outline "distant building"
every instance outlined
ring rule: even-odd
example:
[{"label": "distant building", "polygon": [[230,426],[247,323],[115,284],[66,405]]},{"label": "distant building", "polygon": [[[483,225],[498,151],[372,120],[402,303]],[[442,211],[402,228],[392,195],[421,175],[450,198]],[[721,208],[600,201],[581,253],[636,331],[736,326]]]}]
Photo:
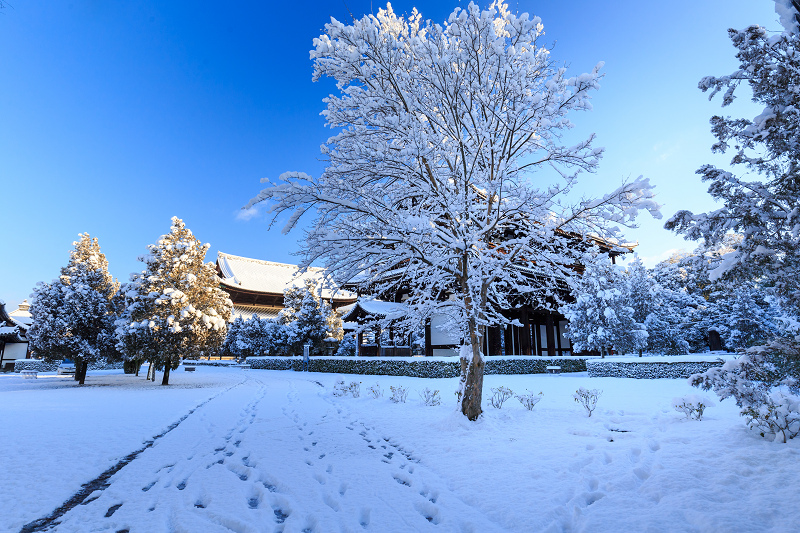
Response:
[{"label": "distant building", "polygon": [[15,311],[8,313],[4,301],[0,300],[0,371],[6,371],[13,370],[14,364],[17,359],[25,359],[28,354],[28,341],[26,337],[27,332],[32,322],[28,301],[24,300]]},{"label": "distant building", "polygon": [[[296,286],[302,286],[307,278],[322,283],[324,270],[320,268],[310,268],[304,273],[298,276],[299,268],[295,265],[286,264],[241,257],[219,252],[216,264],[221,288],[229,293],[234,306],[231,320],[240,316],[246,319],[251,318],[254,313],[261,318],[275,319],[284,307],[284,290]],[[329,287],[323,287],[321,296],[335,309],[356,302],[356,295],[347,291],[336,291]]]}]

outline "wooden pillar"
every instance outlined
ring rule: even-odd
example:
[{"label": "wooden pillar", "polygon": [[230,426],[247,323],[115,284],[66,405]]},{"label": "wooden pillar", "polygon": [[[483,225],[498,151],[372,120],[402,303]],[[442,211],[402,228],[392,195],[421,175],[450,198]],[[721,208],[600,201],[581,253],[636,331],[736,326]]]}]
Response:
[{"label": "wooden pillar", "polygon": [[363,343],[363,333],[364,332],[359,329],[357,333],[357,341],[356,352],[356,356],[362,356],[361,347]]},{"label": "wooden pillar", "polygon": [[429,357],[433,356],[432,342],[431,327],[430,320],[426,320],[425,325],[425,356]]},{"label": "wooden pillar", "polygon": [[520,322],[523,324],[519,331],[520,340],[519,341],[521,354],[529,356],[532,355],[531,348],[531,333],[529,320],[528,307],[523,307],[520,313]]},{"label": "wooden pillar", "polygon": [[556,356],[556,342],[554,333],[554,325],[553,314],[549,311],[546,316],[546,324],[545,324],[547,344],[547,356]]}]

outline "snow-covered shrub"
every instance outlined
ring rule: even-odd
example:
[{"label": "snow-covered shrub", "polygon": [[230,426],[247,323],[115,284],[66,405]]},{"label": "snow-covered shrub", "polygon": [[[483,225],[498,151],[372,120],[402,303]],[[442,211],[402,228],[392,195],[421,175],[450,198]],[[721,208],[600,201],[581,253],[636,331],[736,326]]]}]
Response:
[{"label": "snow-covered shrub", "polygon": [[351,357],[356,355],[356,338],[352,335],[345,335],[342,339],[337,350],[335,355],[338,357]]},{"label": "snow-covered shrub", "polygon": [[360,396],[360,382],[352,381],[347,388],[347,390],[353,398],[359,398]]},{"label": "snow-covered shrub", "polygon": [[348,392],[349,386],[345,384],[344,380],[339,380],[334,384],[332,392],[334,396],[340,397],[345,396]]},{"label": "snow-covered shrub", "polygon": [[427,387],[420,392],[421,397],[426,406],[436,406],[441,404],[441,398],[439,394],[440,390],[431,390]]},{"label": "snow-covered shrub", "polygon": [[525,394],[521,394],[516,396],[516,397],[525,408],[530,411],[535,407],[543,397],[543,393],[541,392],[537,394],[529,393],[526,392]]},{"label": "snow-covered shrub", "polygon": [[652,358],[645,357],[632,362],[622,362],[606,359],[594,359],[587,362],[588,377],[618,377],[638,379],[685,379],[694,374],[704,372],[712,368],[722,366],[725,362],[721,359],[714,361],[666,361],[662,359],[653,362]]},{"label": "snow-covered shrub", "polygon": [[[384,358],[372,357],[368,358],[332,357],[318,356],[310,360],[310,371],[315,372],[338,374],[383,375],[429,378],[447,378],[459,376],[459,361],[433,358],[388,357]],[[561,366],[563,372],[586,372],[588,360],[584,357],[547,357],[521,356],[517,358],[487,356],[484,372],[488,375],[525,374],[544,374],[548,365]],[[302,370],[302,358],[298,357],[268,356],[264,357],[248,357],[247,361],[253,369],[286,370],[292,369],[296,371]]]},{"label": "snow-covered shrub", "polygon": [[574,400],[585,408],[590,418],[596,407],[599,397],[602,393],[602,391],[595,389],[589,390],[583,387],[580,387],[573,396]]},{"label": "snow-covered shrub", "polygon": [[407,398],[408,392],[407,387],[400,386],[394,387],[396,386],[389,386],[392,393],[390,400],[395,403],[405,403]]},{"label": "snow-covered shrub", "polygon": [[492,393],[490,400],[491,405],[498,409],[502,408],[503,403],[511,397],[513,396],[513,391],[510,389],[503,386],[491,389]]},{"label": "snow-covered shrub", "polygon": [[375,399],[382,398],[384,394],[384,390],[380,387],[380,383],[376,382],[376,384],[367,388],[368,393]]},{"label": "snow-covered shrub", "polygon": [[758,431],[762,437],[770,437],[776,442],[784,443],[800,434],[800,397],[778,393],[771,394],[766,402],[759,406],[753,406],[742,409],[741,414],[747,418],[749,427]]},{"label": "snow-covered shrub", "polygon": [[692,419],[701,420],[706,408],[716,404],[704,396],[698,395],[686,395],[679,398],[674,398],[672,401],[672,405],[675,410],[685,415],[687,419]]}]

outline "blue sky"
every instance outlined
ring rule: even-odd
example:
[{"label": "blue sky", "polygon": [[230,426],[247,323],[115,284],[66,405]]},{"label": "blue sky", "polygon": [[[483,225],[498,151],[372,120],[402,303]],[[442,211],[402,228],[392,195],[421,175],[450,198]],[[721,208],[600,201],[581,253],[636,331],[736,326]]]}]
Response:
[{"label": "blue sky", "polygon": [[[16,0],[0,16],[0,190],[3,226],[0,254],[0,296],[12,310],[41,281],[57,277],[79,232],[98,237],[113,275],[123,281],[140,268],[136,258],[169,229],[171,216],[180,216],[200,239],[211,244],[208,260],[213,262],[217,251],[282,262],[294,262],[300,231],[284,237],[261,217],[237,219],[238,209],[261,189],[260,179],[294,169],[320,175],[319,147],[330,134],[320,116],[322,98],[334,89],[329,80],[312,84],[309,51],[331,16],[341,20],[375,11],[385,4],[360,0],[320,2],[182,2],[75,0],[70,1]],[[656,184],[665,219],[679,209],[703,211],[714,207],[694,171],[703,163],[727,161],[711,155],[708,119],[720,110],[718,99],[712,102],[695,87],[702,76],[728,74],[737,67],[726,29],[756,23],[778,30],[773,1],[765,0],[577,1],[510,1],[511,8],[541,16],[554,58],[575,74],[590,70],[598,61],[605,61],[603,85],[593,98],[594,111],[572,115],[576,137],[595,132],[606,152],[598,173],[584,178],[587,195],[614,189],[623,178],[643,174]],[[640,229],[628,232],[630,240],[639,241],[638,253],[652,263],[669,249],[694,246],[662,229],[663,223],[643,215]],[[441,23],[459,2],[401,0],[392,3],[396,12],[408,14],[415,5],[425,17]],[[729,112],[752,117],[753,106],[742,101]]]}]

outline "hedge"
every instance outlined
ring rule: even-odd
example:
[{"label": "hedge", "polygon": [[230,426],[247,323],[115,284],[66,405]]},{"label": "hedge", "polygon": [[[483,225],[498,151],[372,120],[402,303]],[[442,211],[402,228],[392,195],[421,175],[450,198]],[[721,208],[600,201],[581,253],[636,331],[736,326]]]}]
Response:
[{"label": "hedge", "polygon": [[239,364],[234,360],[212,360],[200,359],[196,360],[190,359],[184,359],[182,364],[187,365],[221,367],[230,367]]},{"label": "hedge", "polygon": [[702,361],[648,362],[646,359],[640,362],[621,362],[593,360],[587,364],[588,373],[590,377],[616,377],[640,379],[651,379],[670,378],[674,379],[687,378],[693,374],[705,372],[711,368],[721,366],[724,361]]},{"label": "hedge", "polygon": [[[58,360],[53,362],[47,362],[41,359],[16,359],[14,367],[14,372],[18,373],[24,370],[42,372],[56,372],[62,361]],[[104,362],[100,363],[89,363],[88,370],[102,370],[123,369],[123,361],[108,363]]]},{"label": "hedge", "polygon": [[[458,377],[460,370],[459,358],[408,358],[404,357],[390,358],[318,357],[311,357],[309,363],[309,371],[314,372],[371,375],[387,375],[429,378],[439,378]],[[570,357],[543,358],[534,356],[522,357],[490,357],[486,358],[485,374],[545,374],[547,366],[560,366],[562,372],[583,372],[587,369],[586,358]],[[250,357],[246,359],[252,369],[285,370],[301,371],[303,366],[302,357]]]}]

